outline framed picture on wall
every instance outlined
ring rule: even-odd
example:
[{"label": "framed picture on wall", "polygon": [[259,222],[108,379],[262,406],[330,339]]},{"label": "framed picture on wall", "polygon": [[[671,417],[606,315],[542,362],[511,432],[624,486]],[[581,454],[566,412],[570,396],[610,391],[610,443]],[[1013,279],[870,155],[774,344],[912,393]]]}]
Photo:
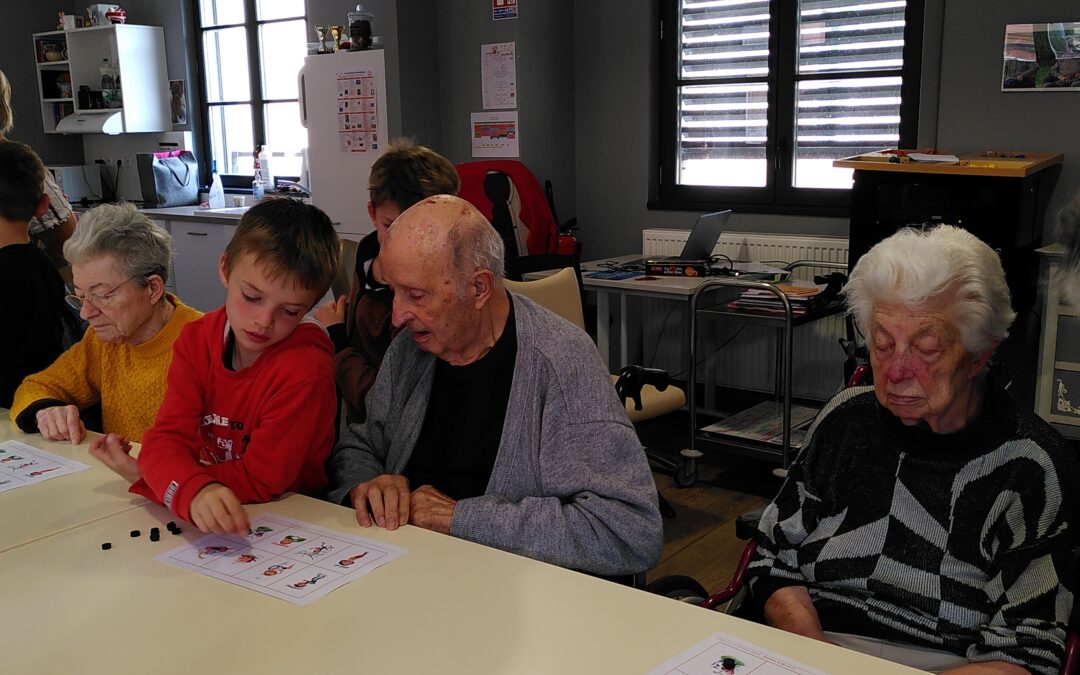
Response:
[{"label": "framed picture on wall", "polygon": [[1080,22],[1060,22],[1056,23],[1012,24],[1006,26],[1003,59],[1002,91],[1071,90],[1080,92]]},{"label": "framed picture on wall", "polygon": [[173,125],[186,125],[188,121],[187,116],[187,105],[184,80],[169,80],[171,116]]}]

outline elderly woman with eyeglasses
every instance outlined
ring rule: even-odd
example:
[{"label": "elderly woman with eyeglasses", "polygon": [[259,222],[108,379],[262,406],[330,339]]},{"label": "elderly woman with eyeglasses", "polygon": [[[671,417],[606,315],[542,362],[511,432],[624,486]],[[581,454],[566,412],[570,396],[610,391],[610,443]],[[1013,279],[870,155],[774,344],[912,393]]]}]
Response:
[{"label": "elderly woman with eyeglasses", "polygon": [[47,369],[26,377],[16,391],[10,413],[12,420],[26,433],[40,432],[46,440],[67,440],[77,445],[86,435],[79,411],[100,402],[104,433],[116,433],[136,442],[152,425],[166,387],[166,376],[172,356],[172,346],[184,325],[202,314],[164,290],[173,255],[170,235],[129,204],[99,206],[84,215],[74,235],[64,244],[64,255],[72,266],[74,293],[65,299],[89,325],[83,339],[65,352]]}]

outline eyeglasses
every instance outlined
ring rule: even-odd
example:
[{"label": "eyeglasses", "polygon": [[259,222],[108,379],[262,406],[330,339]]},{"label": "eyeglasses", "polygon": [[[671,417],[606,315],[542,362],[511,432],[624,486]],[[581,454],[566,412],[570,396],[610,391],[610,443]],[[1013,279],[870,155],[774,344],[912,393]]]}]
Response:
[{"label": "eyeglasses", "polygon": [[135,275],[127,279],[103,294],[92,292],[87,293],[85,297],[81,297],[71,294],[65,296],[66,303],[73,309],[80,312],[84,303],[88,303],[99,309],[107,308],[115,298],[117,293],[121,287],[133,280],[140,277],[140,275]]}]

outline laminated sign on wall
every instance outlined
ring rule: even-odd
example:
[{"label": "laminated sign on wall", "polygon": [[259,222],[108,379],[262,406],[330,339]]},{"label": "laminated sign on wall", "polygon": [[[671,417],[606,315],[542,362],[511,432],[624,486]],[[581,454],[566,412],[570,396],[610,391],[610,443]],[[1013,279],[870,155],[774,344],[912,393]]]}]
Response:
[{"label": "laminated sign on wall", "polygon": [[492,0],[492,20],[516,19],[518,15],[517,6],[517,0]]}]

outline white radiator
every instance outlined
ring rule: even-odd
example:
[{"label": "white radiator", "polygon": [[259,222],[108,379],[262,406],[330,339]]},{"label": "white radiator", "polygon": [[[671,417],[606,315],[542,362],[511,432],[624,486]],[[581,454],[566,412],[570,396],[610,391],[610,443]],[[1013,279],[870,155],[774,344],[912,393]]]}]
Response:
[{"label": "white radiator", "polygon": [[[698,360],[718,349],[714,357],[716,385],[769,392],[774,390],[776,348],[781,335],[779,330],[718,319],[699,322]],[[843,315],[836,315],[794,329],[793,396],[825,400],[843,386],[843,362],[845,358],[838,341],[844,334]],[[849,241],[843,237],[726,232],[713,251],[741,261],[789,263],[799,259],[847,263]],[[678,379],[685,379],[687,330],[682,303],[665,300],[644,299],[642,309],[641,362],[666,369],[670,374],[683,373]],[[663,229],[644,229],[642,245],[643,255],[679,255],[689,234],[687,230]],[[795,270],[795,278],[807,279],[836,270],[806,266]],[[698,365],[699,383],[705,380],[704,365]]]}]

